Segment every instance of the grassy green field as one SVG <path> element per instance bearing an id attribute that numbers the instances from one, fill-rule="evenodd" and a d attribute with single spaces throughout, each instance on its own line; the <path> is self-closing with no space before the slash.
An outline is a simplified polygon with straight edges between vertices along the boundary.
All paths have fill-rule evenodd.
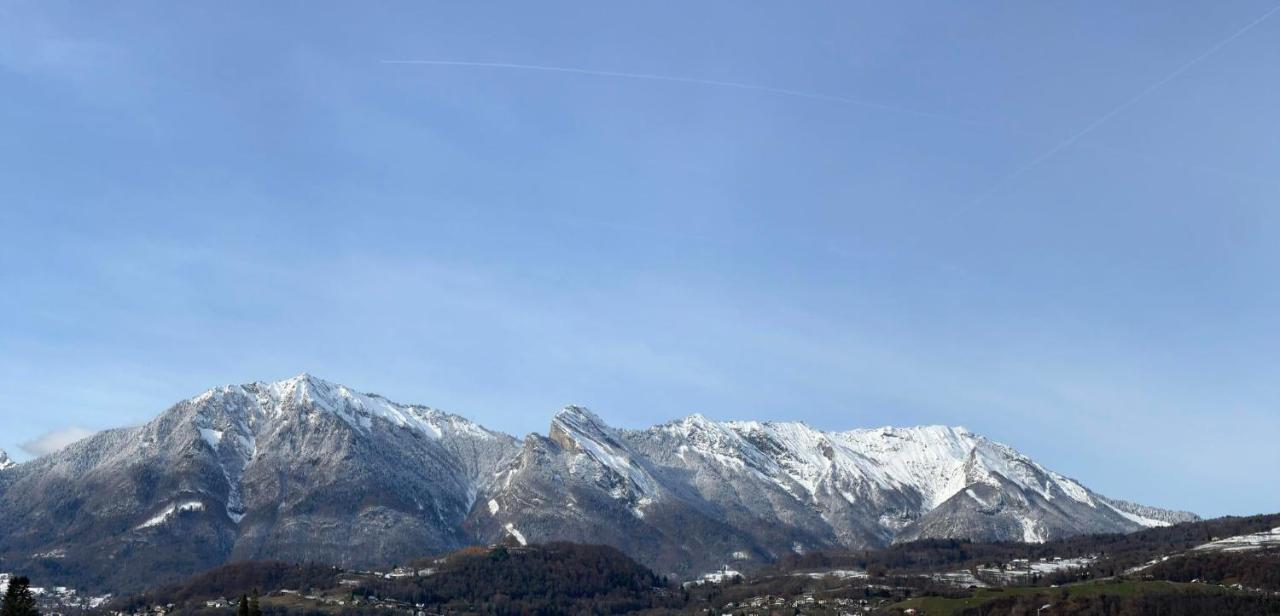
<path id="1" fill-rule="evenodd" d="M 987 589 L 976 590 L 972 596 L 964 598 L 926 597 L 916 597 L 890 606 L 889 610 L 915 608 L 918 614 L 930 616 L 940 616 L 949 615 L 965 608 L 978 606 L 999 597 L 1043 594 L 1053 597 L 1064 591 L 1070 596 L 1085 596 L 1108 595 L 1125 596 L 1156 592 L 1167 592 L 1173 590 L 1204 590 L 1204 585 L 1157 581 L 1123 581 L 1117 582 L 1104 581 L 1078 584 L 1057 588 L 1035 587 L 1012 587 L 1001 590 Z"/>

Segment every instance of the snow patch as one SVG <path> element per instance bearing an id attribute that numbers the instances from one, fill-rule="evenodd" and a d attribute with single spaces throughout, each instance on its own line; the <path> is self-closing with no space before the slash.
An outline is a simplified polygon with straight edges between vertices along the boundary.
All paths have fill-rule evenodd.
<path id="1" fill-rule="evenodd" d="M 1021 524 L 1023 532 L 1023 537 L 1022 541 L 1026 543 L 1041 543 L 1045 542 L 1045 538 L 1038 528 L 1035 521 L 1022 516 L 1019 520 Z"/>
<path id="2" fill-rule="evenodd" d="M 829 577 L 840 579 L 866 579 L 868 575 L 865 570 L 849 569 L 835 569 L 831 570 L 794 573 L 793 576 L 802 576 L 814 579 L 821 579 Z"/>
<path id="3" fill-rule="evenodd" d="M 203 503 L 199 501 L 190 501 L 171 505 L 160 513 L 144 522 L 134 529 L 137 530 L 157 526 L 162 524 L 178 513 L 196 511 L 204 511 L 205 507 Z"/>
<path id="4" fill-rule="evenodd" d="M 742 574 L 738 571 L 730 569 L 726 566 L 719 571 L 704 574 L 697 579 L 683 583 L 684 587 L 721 584 L 742 578 Z"/>
<path id="5" fill-rule="evenodd" d="M 1051 477 L 1056 481 L 1058 487 L 1072 499 L 1085 504 L 1096 509 L 1097 505 L 1083 486 L 1071 479 L 1056 473 L 1050 473 Z"/>
<path id="6" fill-rule="evenodd" d="M 513 523 L 507 523 L 504 527 L 512 537 L 513 536 L 522 546 L 527 545 L 527 541 L 524 535 L 520 531 L 516 529 Z"/>
<path id="7" fill-rule="evenodd" d="M 202 438 L 212 449 L 217 450 L 223 438 L 224 433 L 223 431 L 206 428 L 199 428 L 199 432 Z"/>
<path id="8" fill-rule="evenodd" d="M 981 505 L 985 509 L 989 509 L 993 508 L 993 504 L 989 503 L 980 497 L 970 488 L 966 488 L 965 493 L 973 500 Z"/>

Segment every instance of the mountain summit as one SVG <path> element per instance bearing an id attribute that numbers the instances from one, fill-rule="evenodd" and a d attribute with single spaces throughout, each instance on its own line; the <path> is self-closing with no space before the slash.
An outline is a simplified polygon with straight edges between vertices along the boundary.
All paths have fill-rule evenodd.
<path id="1" fill-rule="evenodd" d="M 869 547 L 929 536 L 1036 542 L 1079 533 L 1126 532 L 1196 517 L 1107 498 L 1009 448 L 961 428 L 933 426 L 826 432 L 795 422 L 712 421 L 697 414 L 642 430 L 615 429 L 587 409 L 570 406 L 555 414 L 546 436 L 532 434 L 521 440 L 431 407 L 402 404 L 303 374 L 291 379 L 217 387 L 178 403 L 144 426 L 104 431 L 53 454 L 16 466 L 0 454 L 0 538 L 0 559 L 24 570 L 38 568 L 71 585 L 129 591 L 143 570 L 153 583 L 234 560 L 263 559 L 327 562 L 348 567 L 383 565 L 471 544 L 510 538 L 524 543 L 558 540 L 612 544 L 662 572 L 685 578 L 734 559 L 749 567 L 795 552 L 834 547 Z"/>

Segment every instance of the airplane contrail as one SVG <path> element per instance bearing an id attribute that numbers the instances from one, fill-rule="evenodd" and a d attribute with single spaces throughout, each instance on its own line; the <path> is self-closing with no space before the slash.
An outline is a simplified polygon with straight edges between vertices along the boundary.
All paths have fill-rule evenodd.
<path id="1" fill-rule="evenodd" d="M 1280 11 L 1280 3 L 1259 17 L 1149 86 L 1130 99 L 1122 103 L 1096 119 L 1079 131 L 1053 146 L 1035 158 L 1003 177 L 973 200 L 971 204 L 980 203 L 993 194 L 1000 188 L 1051 158 L 1064 149 L 1069 147 L 1098 128 L 1109 120 L 1145 98 L 1152 93 L 1175 79 L 1188 70 L 1214 54 Z"/>
<path id="2" fill-rule="evenodd" d="M 1032 138 L 1049 138 L 1043 133 L 1026 131 L 1007 124 L 973 120 L 901 106 L 816 92 L 783 88 L 750 83 L 657 74 L 591 69 L 579 67 L 525 64 L 518 63 L 428 59 L 382 59 L 379 63 L 391 65 L 413 65 L 521 70 L 691 84 L 754 91 L 900 113 L 947 121 L 985 130 L 995 130 Z M 1076 142 L 1106 121 L 1209 56 L 1280 10 L 1279 6 L 1178 69 L 1137 96 L 1108 113 L 1071 137 L 999 181 L 972 203 L 977 203 L 993 194 L 998 188 Z M 1088 146 L 1095 148 L 1143 158 L 1149 162 L 1171 164 L 1164 161 L 1152 160 L 1149 154 L 1131 152 L 1108 146 Z M 1174 166 L 1211 172 L 1220 175 L 1230 175 L 1218 170 L 1183 164 Z M 1271 185 L 1271 182 L 1254 178 L 1237 178 Z"/>
<path id="3" fill-rule="evenodd" d="M 982 126 L 978 123 L 932 112 L 900 106 L 841 96 L 741 82 L 656 74 L 601 70 L 573 67 L 494 62 L 482 62 L 447 60 L 388 60 L 379 61 L 384 64 L 441 66 L 507 69 L 576 74 L 617 78 L 692 84 L 762 92 L 908 114 Z"/>

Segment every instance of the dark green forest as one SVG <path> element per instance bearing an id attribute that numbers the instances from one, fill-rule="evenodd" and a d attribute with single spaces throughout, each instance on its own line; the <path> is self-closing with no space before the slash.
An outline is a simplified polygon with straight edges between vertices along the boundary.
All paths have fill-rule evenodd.
<path id="1" fill-rule="evenodd" d="M 629 613 L 690 613 L 724 610 L 762 596 L 843 599 L 891 611 L 894 603 L 913 598 L 965 599 L 973 591 L 949 586 L 920 574 L 1004 563 L 1017 559 L 1044 559 L 1093 555 L 1099 558 L 1089 568 L 1037 576 L 1018 585 L 1032 587 L 997 595 L 983 605 L 969 607 L 965 614 L 1031 614 L 1047 604 L 1055 605 L 1050 614 L 1273 614 L 1280 598 L 1248 589 L 1280 590 L 1280 549 L 1239 552 L 1191 552 L 1187 549 L 1218 538 L 1264 531 L 1280 526 L 1280 514 L 1189 523 L 1124 535 L 1092 535 L 1036 544 L 925 540 L 874 550 L 816 552 L 784 558 L 732 584 L 685 588 L 654 573 L 612 547 L 566 543 L 473 547 L 408 563 L 402 576 L 346 571 L 326 565 L 249 562 L 231 564 L 116 602 L 113 608 L 133 612 L 150 606 L 174 604 L 182 613 L 227 614 L 227 608 L 206 608 L 206 600 L 224 597 L 232 601 L 262 590 L 262 614 L 402 614 L 411 612 L 493 614 Z M 868 579 L 811 578 L 798 572 L 864 568 Z M 1109 579 L 1107 585 L 1079 594 L 1050 586 Z M 1125 578 L 1141 582 L 1120 584 L 1116 574 L 1154 560 L 1158 563 Z M 1164 586 L 1151 580 L 1185 583 Z M 815 607 L 802 613 L 826 613 Z"/>

